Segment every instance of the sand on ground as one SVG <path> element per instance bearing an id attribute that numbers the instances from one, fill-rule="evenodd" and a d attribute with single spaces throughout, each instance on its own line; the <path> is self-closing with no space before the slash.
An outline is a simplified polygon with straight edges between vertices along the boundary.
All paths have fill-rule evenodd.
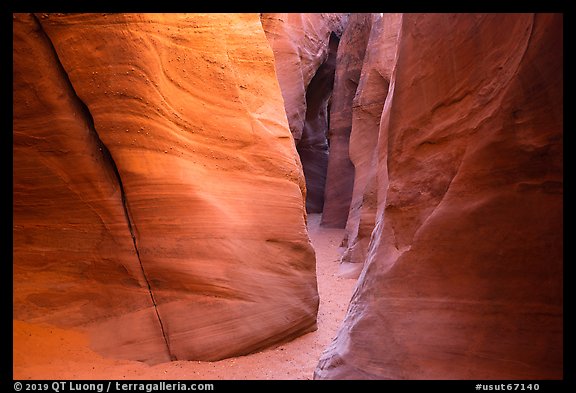
<path id="1" fill-rule="evenodd" d="M 338 249 L 344 233 L 343 229 L 331 229 L 320 227 L 321 214 L 309 214 L 308 219 L 309 235 L 316 251 L 318 286 L 320 297 L 317 331 L 309 333 L 294 340 L 260 352 L 244 356 L 225 359 L 217 362 L 179 361 L 158 364 L 151 366 L 141 362 L 106 358 L 90 349 L 88 337 L 79 330 L 64 329 L 44 324 L 36 324 L 13 320 L 13 379 L 54 379 L 119 380 L 123 379 L 180 380 L 234 380 L 239 379 L 260 380 L 269 379 L 292 380 L 312 379 L 314 369 L 322 352 L 334 337 L 346 311 L 356 280 L 343 278 L 338 275 Z"/>

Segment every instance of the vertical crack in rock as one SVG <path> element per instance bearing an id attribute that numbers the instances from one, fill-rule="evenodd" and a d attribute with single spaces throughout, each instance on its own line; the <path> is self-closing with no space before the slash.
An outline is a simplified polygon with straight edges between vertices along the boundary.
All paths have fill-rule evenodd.
<path id="1" fill-rule="evenodd" d="M 328 51 L 325 61 L 319 66 L 306 89 L 306 109 L 305 120 L 301 138 L 297 142 L 296 147 L 301 160 L 307 188 L 306 203 L 306 212 L 311 213 L 322 213 L 324 205 L 324 197 L 328 164 L 329 146 L 327 135 L 329 128 L 329 107 L 333 89 L 336 65 L 336 56 L 340 38 L 333 32 L 329 36 Z"/>
<path id="2" fill-rule="evenodd" d="M 134 226 L 132 222 L 127 200 L 122 181 L 118 168 L 109 150 L 100 137 L 94 125 L 94 120 L 88 107 L 76 92 L 72 83 L 64 67 L 60 61 L 58 54 L 50 38 L 44 29 L 40 21 L 35 14 L 31 13 L 38 26 L 38 30 L 46 39 L 50 46 L 56 60 L 56 66 L 61 72 L 64 79 L 70 90 L 77 100 L 87 120 L 88 126 L 88 130 L 94 134 L 99 147 L 103 154 L 105 161 L 109 163 L 115 175 L 120 190 L 122 203 L 127 224 L 133 243 L 134 249 L 154 308 L 166 346 L 168 354 L 171 360 L 177 360 L 173 354 L 170 347 L 168 338 L 161 318 L 158 309 L 151 285 L 146 274 L 140 255 L 134 230 Z"/>
<path id="3" fill-rule="evenodd" d="M 93 120 L 86 105 L 81 100 L 82 107 L 83 107 L 91 125 L 90 129 L 94 131 L 97 137 L 98 142 L 102 149 L 103 155 L 111 165 L 117 178 L 121 196 L 122 204 L 127 223 L 141 270 L 146 283 L 149 294 L 154 307 L 155 312 L 160 325 L 161 330 L 166 346 L 169 355 L 171 360 L 177 360 L 171 351 L 167 335 L 165 331 L 163 323 L 159 313 L 156 301 L 149 281 L 142 262 L 139 252 L 131 218 L 120 174 L 113 158 L 108 149 L 99 138 L 97 133 L 93 125 Z"/>

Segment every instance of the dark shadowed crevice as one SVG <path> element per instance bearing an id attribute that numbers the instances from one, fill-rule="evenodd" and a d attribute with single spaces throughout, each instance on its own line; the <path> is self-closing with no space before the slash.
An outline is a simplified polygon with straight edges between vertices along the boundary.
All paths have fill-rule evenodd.
<path id="1" fill-rule="evenodd" d="M 339 42 L 338 36 L 332 32 L 330 36 L 328 55 L 324 63 L 320 66 L 311 80 L 306 91 L 306 116 L 302 136 L 296 147 L 302 163 L 307 188 L 306 203 L 306 212 L 311 213 L 321 213 L 323 209 L 326 178 L 328 164 L 329 142 L 327 137 L 329 128 L 329 106 L 333 88 L 336 64 L 336 55 Z"/>
<path id="2" fill-rule="evenodd" d="M 329 114 L 333 120 L 329 121 L 330 128 L 328 134 L 330 149 L 326 179 L 325 196 L 321 225 L 328 228 L 346 228 L 353 195 L 356 175 L 354 165 L 350 157 L 351 138 L 353 125 L 353 100 L 357 93 L 363 67 L 372 25 L 373 14 L 354 13 L 350 17 L 338 48 L 336 73 Z"/>
<path id="3" fill-rule="evenodd" d="M 103 156 L 104 160 L 110 167 L 115 175 L 121 195 L 122 204 L 127 224 L 132 240 L 135 252 L 155 311 L 166 346 L 168 354 L 171 360 L 178 360 L 172 353 L 167 335 L 162 322 L 154 295 L 140 256 L 133 224 L 130 213 L 128 203 L 119 171 L 111 153 L 107 147 L 102 141 L 95 127 L 93 118 L 88 107 L 77 94 L 67 73 L 59 58 L 58 54 L 50 38 L 44 29 L 40 21 L 35 14 L 31 14 L 36 22 L 40 34 L 43 35 L 50 47 L 56 61 L 56 65 L 69 89 L 75 98 L 88 124 L 88 131 L 92 133 Z"/>

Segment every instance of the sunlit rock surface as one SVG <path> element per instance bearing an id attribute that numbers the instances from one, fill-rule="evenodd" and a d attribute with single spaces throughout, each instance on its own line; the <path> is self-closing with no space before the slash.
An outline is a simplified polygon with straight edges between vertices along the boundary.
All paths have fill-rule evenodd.
<path id="1" fill-rule="evenodd" d="M 304 201 L 305 186 L 301 166 L 289 128 L 276 75 L 273 55 L 257 14 L 39 14 L 14 16 L 14 318 L 88 329 L 93 333 L 92 346 L 104 355 L 155 362 L 173 359 L 213 360 L 245 354 L 315 329 L 318 302 L 313 251 L 306 232 Z"/>

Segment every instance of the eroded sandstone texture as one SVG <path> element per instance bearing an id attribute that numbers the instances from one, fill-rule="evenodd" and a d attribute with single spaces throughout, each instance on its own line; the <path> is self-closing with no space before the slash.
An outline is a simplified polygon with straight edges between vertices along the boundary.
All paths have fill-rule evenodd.
<path id="1" fill-rule="evenodd" d="M 346 226 L 354 182 L 354 167 L 349 157 L 349 144 L 352 125 L 353 100 L 357 90 L 371 27 L 372 19 L 372 14 L 365 14 L 355 13 L 350 16 L 345 30 L 342 35 L 338 48 L 336 63 L 334 86 L 331 100 L 329 129 L 328 138 L 330 142 L 330 151 L 326 176 L 325 199 L 322 212 L 322 226 L 343 228 Z"/>
<path id="2" fill-rule="evenodd" d="M 328 124 L 329 102 L 331 97 L 336 63 L 336 53 L 339 40 L 348 22 L 348 14 L 296 13 L 286 14 L 262 14 L 261 19 L 263 27 L 274 53 L 277 77 L 281 88 L 288 121 L 298 149 L 305 175 L 307 191 L 306 206 L 308 212 L 322 212 L 324 201 L 324 192 L 328 162 Z"/>
<path id="3" fill-rule="evenodd" d="M 323 209 L 326 178 L 328 164 L 329 146 L 327 135 L 329 121 L 328 114 L 336 65 L 336 56 L 339 39 L 331 33 L 328 56 L 324 62 L 318 69 L 308 86 L 306 96 L 307 110 L 302 136 L 297 145 L 297 150 L 301 159 L 306 182 L 307 197 L 306 202 L 306 210 L 311 213 L 321 213 Z"/>
<path id="4" fill-rule="evenodd" d="M 132 343 L 127 339 L 113 340 L 111 344 L 133 353 L 136 360 L 138 351 L 147 354 L 141 359 L 160 360 L 168 356 L 145 278 L 138 260 L 123 206 L 120 186 L 105 146 L 101 143 L 83 106 L 76 96 L 59 63 L 50 42 L 31 15 L 17 15 L 14 21 L 14 57 L 13 90 L 14 108 L 13 143 L 14 187 L 13 191 L 14 319 L 38 322 L 53 322 L 66 327 L 98 323 L 109 320 L 126 327 L 116 333 L 131 336 Z"/>
<path id="5" fill-rule="evenodd" d="M 285 115 L 281 93 L 275 74 L 273 55 L 257 14 L 119 15 L 85 14 L 51 15 L 14 16 L 14 319 L 85 328 L 93 332 L 93 346 L 106 355 L 152 362 L 174 359 L 214 360 L 250 352 L 314 329 L 318 304 L 313 251 L 306 235 L 302 170 Z"/>
<path id="6" fill-rule="evenodd" d="M 321 358 L 314 377 L 332 379 L 534 379 L 562 377 L 562 173 L 563 58 L 562 14 L 460 14 L 402 15 L 394 66 L 377 136 L 375 190 L 377 198 L 375 225 L 364 267 L 346 317 L 337 336 Z"/>
<path id="7" fill-rule="evenodd" d="M 350 138 L 349 156 L 354 165 L 355 177 L 344 242 L 345 250 L 342 256 L 340 268 L 341 274 L 346 277 L 358 277 L 366 259 L 372 232 L 374 228 L 377 208 L 377 190 L 378 144 L 380 124 L 384 103 L 388 93 L 397 51 L 398 37 L 401 19 L 401 14 L 388 13 L 383 15 L 372 13 L 372 26 L 358 88 L 352 107 L 352 128 Z M 384 178 L 379 187 L 386 188 Z M 381 160 L 385 162 L 385 149 Z"/>

